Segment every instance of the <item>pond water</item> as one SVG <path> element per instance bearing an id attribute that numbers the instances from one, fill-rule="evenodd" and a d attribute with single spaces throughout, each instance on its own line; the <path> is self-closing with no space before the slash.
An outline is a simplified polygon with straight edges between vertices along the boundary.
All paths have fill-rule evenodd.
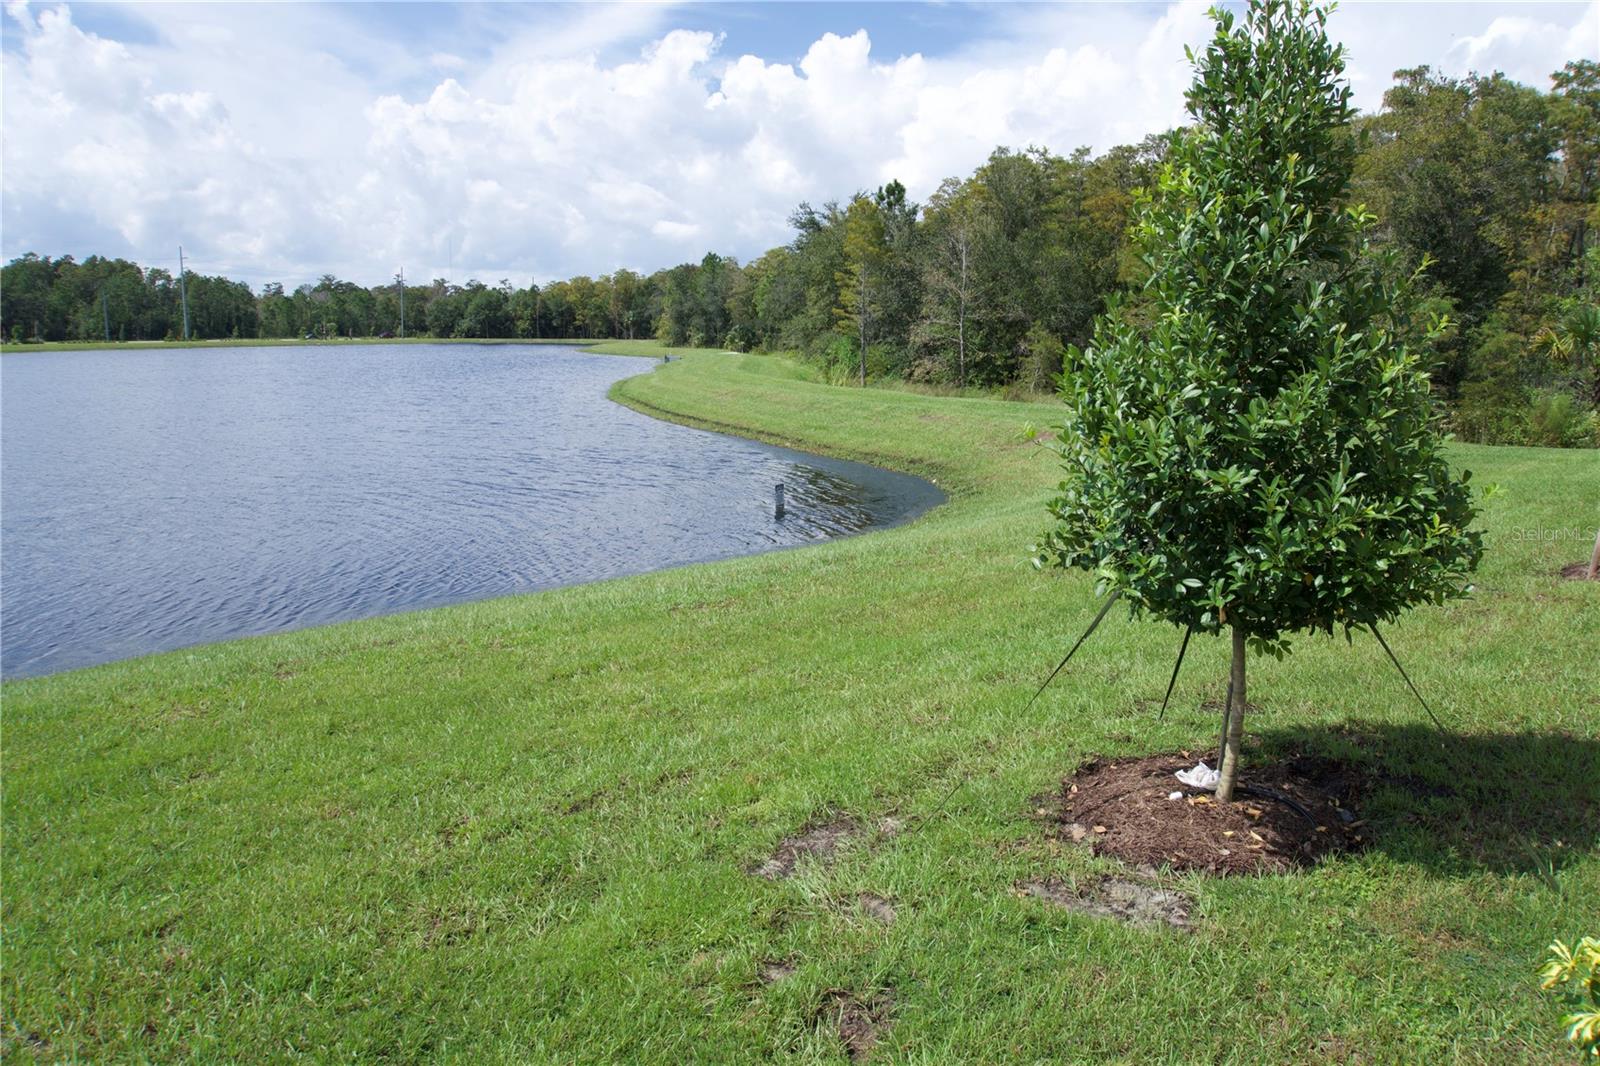
<path id="1" fill-rule="evenodd" d="M 673 425 L 635 413 L 605 398 L 613 381 L 649 370 L 655 360 L 595 355 L 559 346 L 416 345 L 94 351 L 5 355 L 0 361 L 0 667 L 6 677 L 35 675 L 205 642 L 534 590 L 807 543 L 906 521 L 944 498 L 922 479 Z M 772 489 L 786 485 L 787 513 L 775 520 Z"/>

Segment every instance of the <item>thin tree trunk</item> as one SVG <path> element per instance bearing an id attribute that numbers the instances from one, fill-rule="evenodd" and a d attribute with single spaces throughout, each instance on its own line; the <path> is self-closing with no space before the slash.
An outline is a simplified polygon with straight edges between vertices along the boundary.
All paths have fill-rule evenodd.
<path id="1" fill-rule="evenodd" d="M 866 384 L 867 340 L 868 324 L 867 311 L 869 292 L 864 266 L 863 265 L 860 281 L 858 298 L 859 302 L 858 310 L 860 355 L 859 370 L 860 387 L 864 388 Z"/>
<path id="2" fill-rule="evenodd" d="M 1227 711 L 1227 727 L 1225 731 L 1219 763 L 1219 779 L 1216 794 L 1218 802 L 1226 803 L 1231 801 L 1236 782 L 1242 737 L 1242 727 L 1246 704 L 1246 634 L 1239 624 L 1232 626 L 1232 659 L 1230 689 Z"/>
<path id="3" fill-rule="evenodd" d="M 965 339 L 964 335 L 965 315 L 964 300 L 958 316 L 958 385 L 964 388 L 965 382 Z"/>
<path id="4" fill-rule="evenodd" d="M 1600 571 L 1600 532 L 1597 532 L 1595 546 L 1586 575 L 1589 580 L 1595 580 Z"/>
<path id="5" fill-rule="evenodd" d="M 958 317 L 958 385 L 964 389 L 965 383 L 965 325 L 967 302 L 968 257 L 969 249 L 964 236 L 960 245 L 961 266 Z"/>
<path id="6" fill-rule="evenodd" d="M 860 338 L 859 355 L 859 381 L 860 387 L 865 387 L 866 383 L 866 338 L 865 325 L 863 324 Z"/>

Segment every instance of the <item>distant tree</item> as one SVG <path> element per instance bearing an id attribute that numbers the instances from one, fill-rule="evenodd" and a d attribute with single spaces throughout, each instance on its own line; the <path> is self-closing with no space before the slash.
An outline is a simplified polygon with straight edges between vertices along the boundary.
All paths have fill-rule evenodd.
<path id="1" fill-rule="evenodd" d="M 29 253 L 9 262 L 0 274 L 0 318 L 5 336 L 29 340 L 43 336 L 48 326 L 48 310 L 51 291 L 55 281 L 54 265 L 49 258 Z"/>
<path id="2" fill-rule="evenodd" d="M 814 353 L 823 348 L 836 335 L 840 280 L 845 268 L 844 240 L 846 212 L 831 200 L 818 208 L 803 202 L 791 215 L 789 220 L 797 235 L 791 244 L 792 258 L 786 262 L 786 269 L 802 296 L 799 311 L 786 321 L 780 334 L 780 342 L 783 346 Z"/>
<path id="3" fill-rule="evenodd" d="M 888 256 L 883 215 L 874 199 L 859 195 L 850 204 L 845 214 L 843 247 L 844 257 L 843 267 L 836 277 L 840 301 L 835 311 L 840 332 L 854 337 L 858 345 L 860 385 L 865 386 L 867 375 L 867 349 L 873 334 L 874 321 L 879 311 L 880 285 Z"/>
<path id="4" fill-rule="evenodd" d="M 1412 267 L 1425 256 L 1433 261 L 1428 273 L 1453 299 L 1460 312 L 1478 321 L 1509 286 L 1519 239 L 1527 229 L 1534 206 L 1548 194 L 1549 159 L 1556 146 L 1546 101 L 1536 90 L 1512 83 L 1500 75 L 1456 80 L 1420 67 L 1396 72 L 1396 85 L 1384 94 L 1384 111 L 1365 124 L 1372 143 L 1360 161 L 1361 189 L 1380 215 L 1385 234 L 1412 258 Z"/>
<path id="5" fill-rule="evenodd" d="M 919 219 L 920 205 L 908 199 L 906 187 L 897 179 L 878 188 L 872 195 L 883 221 L 885 254 L 880 275 L 877 328 L 879 337 L 895 351 L 898 364 L 904 364 L 923 299 L 921 265 L 924 237 Z"/>
<path id="6" fill-rule="evenodd" d="M 923 299 L 918 333 L 924 340 L 953 352 L 957 385 L 967 384 L 968 344 L 974 318 L 979 312 L 984 296 L 978 258 L 987 234 L 987 221 L 971 197 L 965 194 L 960 182 L 948 181 L 936 195 L 929 211 L 927 248 L 924 255 L 922 285 Z"/>
<path id="7" fill-rule="evenodd" d="M 730 289 L 730 272 L 737 269 L 736 263 L 713 252 L 706 254 L 694 275 L 691 318 L 694 343 L 705 346 L 720 346 L 728 330 L 729 322 L 727 299 Z"/>
<path id="8" fill-rule="evenodd" d="M 661 285 L 662 304 L 657 319 L 656 338 L 668 346 L 683 346 L 688 344 L 694 331 L 698 298 L 696 282 L 696 266 L 682 263 L 666 272 Z"/>
<path id="9" fill-rule="evenodd" d="M 470 281 L 466 290 L 466 300 L 461 316 L 455 324 L 453 336 L 467 338 L 498 338 L 511 336 L 514 332 L 505 288 L 486 286 L 476 281 Z"/>
<path id="10" fill-rule="evenodd" d="M 1227 10 L 1215 10 L 1216 33 L 1200 59 L 1186 100 L 1195 125 L 1178 141 L 1154 191 L 1141 205 L 1135 236 L 1148 264 L 1153 323 L 1144 329 L 1118 313 L 1101 318 L 1090 348 L 1070 351 L 1063 387 L 1068 411 L 1055 444 L 1066 468 L 1040 561 L 1090 570 L 1135 610 L 1206 634 L 1231 629 L 1233 657 L 1217 798 L 1231 800 L 1237 777 L 1245 703 L 1247 647 L 1281 656 L 1297 631 L 1349 631 L 1386 622 L 1413 606 L 1463 595 L 1482 548 L 1465 476 L 1452 476 L 1432 424 L 1427 377 L 1410 339 L 1413 297 L 1405 280 L 1368 253 L 1369 213 L 1344 205 L 1355 151 L 1342 51 L 1325 36 L 1326 9 L 1302 0 L 1253 0 L 1241 28 Z"/>

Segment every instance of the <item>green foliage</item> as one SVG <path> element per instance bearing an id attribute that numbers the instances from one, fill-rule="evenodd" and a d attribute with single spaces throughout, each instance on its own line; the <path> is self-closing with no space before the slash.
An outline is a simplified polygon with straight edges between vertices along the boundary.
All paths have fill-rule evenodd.
<path id="1" fill-rule="evenodd" d="M 1040 559 L 1093 571 L 1141 612 L 1203 631 L 1242 625 L 1257 646 L 1281 652 L 1288 633 L 1387 622 L 1409 607 L 1465 594 L 1482 546 L 1465 477 L 1452 476 L 1433 428 L 1427 379 L 1418 353 L 1407 344 L 1413 298 L 1410 286 L 1369 253 L 1370 214 L 1342 204 L 1355 154 L 1342 53 L 1324 35 L 1325 11 L 1305 3 L 1254 3 L 1242 28 L 1223 10 L 1187 99 L 1197 127 L 1178 142 L 1153 195 L 1142 201 L 1137 230 L 1156 322 L 1143 328 L 1114 313 L 1102 320 L 1090 348 L 1070 351 L 1063 387 L 1067 416 L 1054 444 L 1066 469 Z"/>
<path id="2" fill-rule="evenodd" d="M 1057 386 L 1065 366 L 1066 348 L 1059 339 L 1041 325 L 1036 324 L 1029 331 L 1023 342 L 1021 365 L 1018 384 L 1035 392 L 1043 392 Z"/>
<path id="3" fill-rule="evenodd" d="M 867 355 L 882 307 L 882 293 L 889 250 L 886 241 L 884 214 L 874 199 L 859 195 L 850 204 L 845 214 L 843 238 L 843 265 L 835 277 L 840 298 L 834 315 L 839 332 L 855 338 L 857 346 L 859 383 L 865 385 L 868 376 Z"/>
<path id="4" fill-rule="evenodd" d="M 1568 1041 L 1589 1057 L 1600 1059 L 1600 938 L 1583 937 L 1573 949 L 1559 939 L 1551 944 L 1549 958 L 1541 971 L 1541 987 L 1560 996 L 1571 1009 L 1561 1020 L 1566 1027 Z"/>

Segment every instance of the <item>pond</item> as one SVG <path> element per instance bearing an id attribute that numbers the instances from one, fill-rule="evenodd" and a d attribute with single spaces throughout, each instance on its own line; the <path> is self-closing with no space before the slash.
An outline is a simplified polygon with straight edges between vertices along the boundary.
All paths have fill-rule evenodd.
<path id="1" fill-rule="evenodd" d="M 0 671 L 7 677 L 30 676 L 205 642 L 536 590 L 813 542 L 904 522 L 944 499 L 922 479 L 661 422 L 610 402 L 605 392 L 616 380 L 650 370 L 656 360 L 594 355 L 570 347 L 518 345 L 337 346 L 24 353 L 0 358 L 0 577 Z M 786 514 L 774 518 L 774 485 L 786 485 Z"/>

